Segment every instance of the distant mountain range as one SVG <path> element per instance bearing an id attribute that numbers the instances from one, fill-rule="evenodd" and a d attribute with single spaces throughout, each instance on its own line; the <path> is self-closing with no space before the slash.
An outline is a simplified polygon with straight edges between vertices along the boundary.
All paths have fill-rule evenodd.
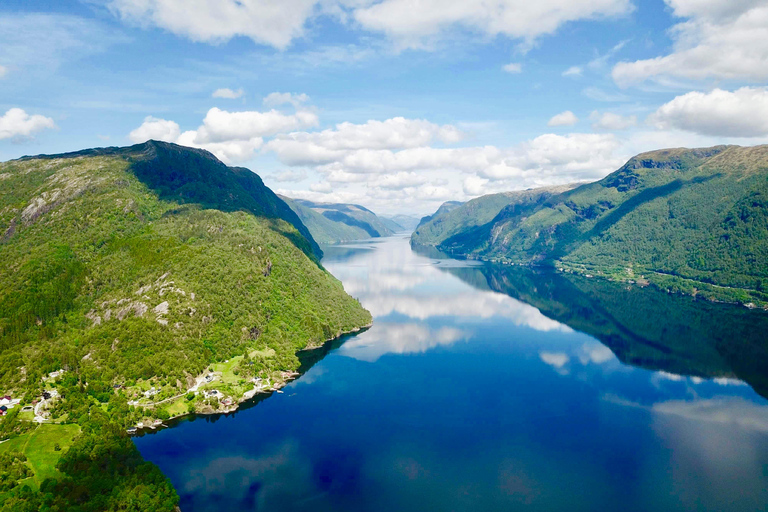
<path id="1" fill-rule="evenodd" d="M 412 237 L 413 245 L 433 246 L 452 255 L 517 264 L 554 266 L 562 270 L 626 281 L 650 282 L 662 288 L 721 300 L 764 303 L 768 299 L 768 147 L 717 146 L 703 149 L 668 149 L 641 154 L 631 159 L 620 169 L 597 182 L 571 187 L 567 190 L 543 189 L 478 198 L 464 206 L 449 202 L 417 228 Z"/>
<path id="2" fill-rule="evenodd" d="M 415 216 L 402 214 L 390 216 L 389 215 L 388 219 L 395 223 L 401 228 L 400 230 L 408 231 L 412 231 L 416 228 L 419 223 L 421 219 Z"/>
<path id="3" fill-rule="evenodd" d="M 298 216 L 316 241 L 320 243 L 334 243 L 386 236 L 405 229 L 401 225 L 390 219 L 378 216 L 370 210 L 357 204 L 332 203 L 322 203 L 280 196 Z"/>

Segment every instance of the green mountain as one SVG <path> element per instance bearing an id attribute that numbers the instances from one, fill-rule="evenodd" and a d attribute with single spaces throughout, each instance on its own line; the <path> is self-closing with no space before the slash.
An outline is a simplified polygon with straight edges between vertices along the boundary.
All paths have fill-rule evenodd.
<path id="1" fill-rule="evenodd" d="M 600 181 L 580 186 L 524 208 L 508 206 L 478 231 L 467 230 L 437 247 L 453 254 L 517 264 L 544 264 L 585 274 L 595 274 L 621 280 L 647 280 L 663 288 L 727 301 L 760 302 L 768 300 L 768 176 L 768 146 L 745 147 L 719 146 L 705 149 L 670 149 L 637 155 L 618 170 Z"/>
<path id="2" fill-rule="evenodd" d="M 536 307 L 546 316 L 596 338 L 609 348 L 623 363 L 651 370 L 705 378 L 737 378 L 750 384 L 756 392 L 768 398 L 768 346 L 765 335 L 768 328 L 768 313 L 733 305 L 716 304 L 658 290 L 653 287 L 629 286 L 604 280 L 525 267 L 488 264 L 480 267 L 441 268 L 475 287 L 500 292 Z"/>
<path id="3" fill-rule="evenodd" d="M 500 193 L 482 196 L 464 203 L 452 202 L 443 204 L 434 215 L 424 218 L 412 235 L 411 240 L 414 245 L 433 246 L 444 245 L 450 248 L 457 242 L 451 238 L 457 235 L 466 236 L 467 232 L 472 232 L 472 237 L 480 236 L 476 231 L 478 227 L 485 225 L 495 218 L 503 208 L 513 205 L 518 209 L 529 208 L 541 203 L 553 195 L 569 190 L 576 185 L 540 188 L 522 191 Z"/>
<path id="4" fill-rule="evenodd" d="M 353 204 L 331 203 L 319 203 L 306 200 L 288 198 L 281 196 L 307 227 L 315 240 L 321 243 L 336 243 L 391 235 L 403 228 L 392 221 L 379 217 L 371 211 L 359 205 Z"/>
<path id="5" fill-rule="evenodd" d="M 438 217 L 447 213 L 456 208 L 460 207 L 463 203 L 459 201 L 448 201 L 443 203 L 433 215 L 429 215 L 422 217 L 416 227 L 417 228 L 430 222 L 434 218 Z"/>
<path id="6" fill-rule="evenodd" d="M 60 453 L 61 488 L 54 493 L 60 510 L 69 509 L 72 485 L 96 504 L 115 504 L 145 484 L 156 491 L 145 509 L 167 510 L 175 494 L 161 475 L 145 470 L 148 480 L 130 470 L 146 466 L 128 438 L 124 444 L 125 428 L 141 420 L 148 422 L 197 410 L 214 410 L 223 406 L 199 396 L 184 397 L 199 375 L 226 360 L 217 389 L 236 403 L 254 386 L 250 379 L 257 376 L 275 384 L 300 366 L 296 351 L 319 346 L 329 339 L 369 324 L 372 318 L 319 263 L 320 250 L 296 214 L 248 169 L 227 167 L 206 151 L 153 141 L 126 148 L 106 148 L 61 155 L 28 157 L 0 164 L 0 257 L 5 263 L 0 270 L 0 394 L 21 398 L 23 405 L 55 387 L 62 397 L 48 406 L 51 420 L 77 425 L 83 433 L 66 453 Z M 115 471 L 91 473 L 91 451 L 110 454 L 133 462 L 109 467 Z M 0 423 L 0 438 L 21 434 L 33 426 L 16 418 Z M 144 398 L 152 386 L 162 406 Z M 65 369 L 63 378 L 47 375 Z"/>

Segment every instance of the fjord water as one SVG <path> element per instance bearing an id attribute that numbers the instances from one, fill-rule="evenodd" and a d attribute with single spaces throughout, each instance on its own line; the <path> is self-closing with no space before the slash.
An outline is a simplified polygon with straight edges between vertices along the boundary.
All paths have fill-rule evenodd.
<path id="1" fill-rule="evenodd" d="M 768 500 L 768 314 L 740 307 L 713 305 L 648 289 L 508 267 L 500 268 L 414 253 L 403 235 L 325 249 L 324 264 L 374 316 L 373 328 L 304 357 L 305 374 L 278 393 L 230 416 L 200 417 L 134 440 L 145 458 L 159 465 L 178 490 L 184 512 L 231 510 L 317 511 L 531 510 L 552 511 L 765 510 Z"/>

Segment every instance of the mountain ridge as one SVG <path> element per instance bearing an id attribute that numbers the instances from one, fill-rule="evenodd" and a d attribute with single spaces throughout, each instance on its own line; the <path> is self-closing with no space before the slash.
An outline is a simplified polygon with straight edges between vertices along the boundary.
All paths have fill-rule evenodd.
<path id="1" fill-rule="evenodd" d="M 393 221 L 378 216 L 372 211 L 358 204 L 348 203 L 325 203 L 281 196 L 281 197 L 306 225 L 313 237 L 323 243 L 337 243 L 391 235 L 402 228 Z"/>
<path id="2" fill-rule="evenodd" d="M 302 364 L 296 353 L 371 324 L 371 316 L 320 263 L 318 246 L 296 214 L 249 169 L 228 167 L 207 152 L 154 141 L 125 148 L 108 148 L 0 162 L 0 258 L 7 263 L 0 270 L 0 393 L 20 402 L 0 424 L 0 439 L 34 435 L 33 416 L 44 422 L 50 443 L 30 456 L 45 456 L 57 479 L 42 482 L 45 492 L 19 485 L 8 495 L 0 493 L 0 508 L 18 511 L 23 504 L 35 503 L 34 509 L 106 510 L 133 500 L 141 510 L 173 510 L 179 499 L 168 480 L 140 456 L 125 430 L 139 424 L 151 425 L 179 415 L 230 411 L 243 399 L 282 386 Z M 33 412 L 19 413 L 21 407 L 40 400 Z M 54 441 L 61 441 L 61 451 L 54 450 Z"/>
<path id="3" fill-rule="evenodd" d="M 619 169 L 602 179 L 553 196 L 541 203 L 520 208 L 506 207 L 480 229 L 460 231 L 449 243 L 442 241 L 436 247 L 454 255 L 515 264 L 552 266 L 569 271 L 621 280 L 648 280 L 664 288 L 726 301 L 763 303 L 768 297 L 768 268 L 759 262 L 768 261 L 768 145 L 745 147 L 729 145 L 695 149 L 675 148 L 646 152 L 633 157 Z"/>

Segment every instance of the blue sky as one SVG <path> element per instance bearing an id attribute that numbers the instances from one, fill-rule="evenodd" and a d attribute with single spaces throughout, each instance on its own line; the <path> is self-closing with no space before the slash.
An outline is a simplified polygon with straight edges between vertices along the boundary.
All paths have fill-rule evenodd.
<path id="1" fill-rule="evenodd" d="M 428 213 L 448 199 L 465 200 L 480 194 L 601 178 L 638 152 L 673 146 L 707 146 L 724 143 L 751 145 L 768 143 L 768 0 L 418 0 L 4 0 L 0 6 L 0 161 L 28 154 L 66 152 L 95 146 L 128 145 L 151 137 L 206 148 L 230 164 L 250 167 L 283 194 L 323 201 L 355 201 L 382 213 Z"/>

